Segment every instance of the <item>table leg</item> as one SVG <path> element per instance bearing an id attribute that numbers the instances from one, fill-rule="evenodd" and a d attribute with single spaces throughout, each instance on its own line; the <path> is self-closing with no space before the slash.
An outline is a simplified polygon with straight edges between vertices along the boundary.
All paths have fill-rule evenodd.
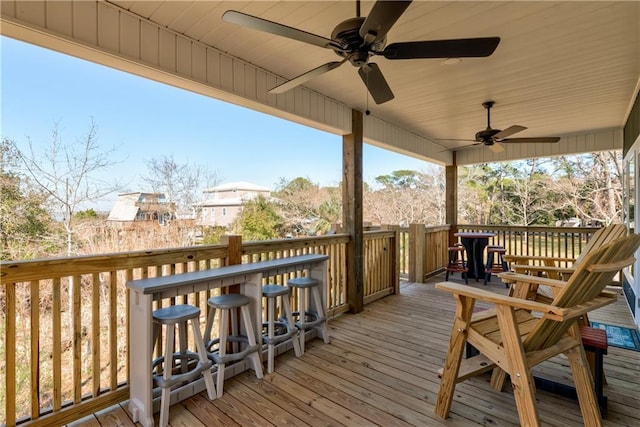
<path id="1" fill-rule="evenodd" d="M 130 390 L 129 407 L 134 422 L 139 422 L 145 427 L 154 427 L 152 392 L 152 355 L 153 349 L 152 336 L 152 295 L 143 294 L 130 289 L 129 322 L 134 326 L 130 328 L 129 357 L 129 384 Z"/>
<path id="2" fill-rule="evenodd" d="M 251 319 L 257 342 L 262 342 L 262 338 L 261 334 L 262 328 L 262 274 L 257 273 L 255 274 L 247 275 L 243 284 L 242 282 L 240 292 L 250 299 L 249 310 L 251 314 Z M 244 328 L 242 328 L 244 333 Z"/>
<path id="3" fill-rule="evenodd" d="M 320 297 L 325 317 L 326 317 L 327 304 L 326 297 L 327 299 L 328 278 L 327 273 L 327 269 L 326 260 L 320 263 L 313 266 L 309 271 L 309 277 L 320 281 Z M 320 335 L 325 343 L 331 343 L 328 334 L 327 319 L 318 329 Z"/>
<path id="4" fill-rule="evenodd" d="M 488 244 L 488 238 L 477 238 L 474 243 L 476 248 L 474 248 L 476 257 L 477 268 L 476 270 L 477 274 L 477 278 L 482 277 L 484 281 L 485 272 L 484 251 Z"/>
<path id="5" fill-rule="evenodd" d="M 478 281 L 477 269 L 475 253 L 475 239 L 463 237 L 462 236 L 461 241 L 462 245 L 464 246 L 467 258 L 467 264 L 468 268 L 467 277 L 470 278 L 474 278 Z"/>

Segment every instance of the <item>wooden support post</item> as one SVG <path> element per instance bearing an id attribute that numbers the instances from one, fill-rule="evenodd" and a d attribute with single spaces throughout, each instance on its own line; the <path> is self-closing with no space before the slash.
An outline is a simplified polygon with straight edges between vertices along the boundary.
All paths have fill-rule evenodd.
<path id="1" fill-rule="evenodd" d="M 220 241 L 221 244 L 227 244 L 227 255 L 225 261 L 225 266 L 240 264 L 242 263 L 242 235 L 222 235 Z M 240 285 L 234 285 L 227 288 L 223 288 L 222 291 L 225 291 L 229 293 L 240 293 Z"/>
<path id="2" fill-rule="evenodd" d="M 350 312 L 355 313 L 362 311 L 364 304 L 364 286 L 363 233 L 362 180 L 363 117 L 362 112 L 352 109 L 352 133 L 343 136 L 343 169 L 342 190 L 343 212 L 343 231 L 351 235 L 346 250 L 347 280 L 347 297 L 350 307 Z"/>
<path id="3" fill-rule="evenodd" d="M 452 154 L 453 161 L 453 165 L 446 166 L 445 170 L 446 180 L 445 198 L 446 210 L 446 223 L 450 225 L 449 234 L 449 246 L 451 246 L 457 242 L 457 238 L 453 235 L 457 230 L 457 180 L 458 174 L 456 160 L 456 154 L 455 150 Z"/>
<path id="4" fill-rule="evenodd" d="M 425 232 L 426 232 L 424 224 L 409 224 L 409 282 L 423 283 L 425 276 L 425 268 L 424 264 L 425 260 Z"/>

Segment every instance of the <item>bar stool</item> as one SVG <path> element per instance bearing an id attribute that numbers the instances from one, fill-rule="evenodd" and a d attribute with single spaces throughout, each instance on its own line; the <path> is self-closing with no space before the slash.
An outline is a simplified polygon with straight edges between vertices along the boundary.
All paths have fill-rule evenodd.
<path id="1" fill-rule="evenodd" d="M 202 374 L 204 377 L 209 399 L 215 399 L 216 393 L 211 372 L 212 363 L 207 356 L 198 321 L 200 313 L 200 308 L 187 304 L 164 307 L 152 312 L 153 324 L 153 343 L 157 343 L 162 325 L 166 326 L 166 338 L 164 355 L 155 359 L 152 364 L 152 370 L 158 372 L 152 376 L 154 384 L 162 389 L 160 419 L 159 426 L 165 427 L 168 423 L 171 389 L 177 385 L 181 385 L 194 380 Z M 191 322 L 197 353 L 187 350 L 187 321 Z M 174 352 L 175 329 L 178 325 L 179 337 L 179 352 Z"/>
<path id="2" fill-rule="evenodd" d="M 319 290 L 320 286 L 320 282 L 315 279 L 307 277 L 297 277 L 287 281 L 287 285 L 292 288 L 297 288 L 298 292 L 298 311 L 293 313 L 293 317 L 297 317 L 298 321 L 295 324 L 300 332 L 300 348 L 301 354 L 304 354 L 306 331 L 317 327 L 326 344 L 330 343 L 326 322 L 326 316 Z M 309 289 L 310 293 L 307 295 L 306 290 Z M 307 296 L 309 299 L 309 305 L 307 305 Z"/>
<path id="3" fill-rule="evenodd" d="M 485 269 L 484 286 L 491 280 L 491 275 L 501 273 L 509 270 L 506 261 L 504 261 L 503 256 L 506 252 L 506 250 L 503 246 L 495 245 L 491 245 L 487 247 L 487 263 Z M 509 285 L 504 284 L 508 289 Z"/>
<path id="4" fill-rule="evenodd" d="M 448 281 L 449 274 L 459 272 L 461 273 L 461 277 L 465 280 L 465 284 L 468 284 L 468 268 L 467 264 L 465 260 L 465 249 L 463 245 L 458 243 L 453 246 L 448 247 L 448 251 L 449 257 L 448 263 L 445 269 L 446 270 L 445 281 Z"/>
<path id="5" fill-rule="evenodd" d="M 262 342 L 268 347 L 267 372 L 271 374 L 274 370 L 274 346 L 291 338 L 296 356 L 300 357 L 302 353 L 301 351 L 297 329 L 294 322 L 289 302 L 290 288 L 280 285 L 269 284 L 262 287 L 262 294 L 267 300 L 267 310 L 266 315 L 267 321 L 262 323 L 263 331 Z M 276 302 L 279 297 L 284 316 L 277 319 L 275 309 Z"/>
<path id="6" fill-rule="evenodd" d="M 259 352 L 261 347 L 256 341 L 256 337 L 249 309 L 250 298 L 240 294 L 227 294 L 209 298 L 208 302 L 209 310 L 204 338 L 208 357 L 217 365 L 217 397 L 222 397 L 226 364 L 250 357 L 257 378 L 263 378 L 262 364 Z M 218 338 L 211 339 L 211 332 L 217 310 L 221 311 Z M 237 319 L 238 309 L 242 318 L 246 335 L 239 335 Z M 233 353 L 227 354 L 227 342 L 232 342 Z M 245 344 L 245 348 L 241 350 L 237 349 L 239 343 Z M 231 335 L 229 335 L 229 318 L 231 314 Z M 213 349 L 217 344 L 217 350 Z"/>

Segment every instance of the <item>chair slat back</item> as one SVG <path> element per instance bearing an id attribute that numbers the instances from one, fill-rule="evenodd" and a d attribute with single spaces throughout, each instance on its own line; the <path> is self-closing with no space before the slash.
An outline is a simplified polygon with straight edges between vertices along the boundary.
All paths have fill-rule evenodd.
<path id="1" fill-rule="evenodd" d="M 626 235 L 627 229 L 624 224 L 612 224 L 597 230 L 584 248 L 574 262 L 574 266 L 581 262 L 590 252 L 619 238 Z"/>
<path id="2" fill-rule="evenodd" d="M 625 237 L 621 237 L 614 241 L 588 253 L 567 282 L 554 299 L 552 304 L 558 307 L 569 308 L 585 303 L 594 299 L 612 282 L 615 276 L 621 270 L 621 261 L 626 261 L 622 264 L 629 265 L 634 261 L 633 255 L 640 245 L 640 235 L 632 234 Z M 527 351 L 545 348 L 556 343 L 566 332 L 575 320 L 564 322 L 560 322 L 548 319 L 542 319 L 530 333 L 523 343 Z"/>

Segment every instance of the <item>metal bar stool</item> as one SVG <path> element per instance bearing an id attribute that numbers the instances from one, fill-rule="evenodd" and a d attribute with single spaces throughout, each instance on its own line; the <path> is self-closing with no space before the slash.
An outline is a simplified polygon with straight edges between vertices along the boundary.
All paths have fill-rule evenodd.
<path id="1" fill-rule="evenodd" d="M 326 316 L 319 290 L 320 286 L 320 282 L 315 279 L 307 277 L 298 277 L 286 281 L 289 287 L 298 289 L 298 311 L 293 313 L 293 317 L 299 319 L 295 324 L 300 332 L 300 348 L 301 354 L 304 354 L 306 331 L 314 328 L 318 329 L 325 343 L 330 343 L 328 335 L 326 320 Z M 307 295 L 306 289 L 310 289 L 310 293 Z M 307 304 L 307 296 L 309 299 L 309 304 Z"/>
<path id="2" fill-rule="evenodd" d="M 293 345 L 296 356 L 300 357 L 302 354 L 299 341 L 298 330 L 294 323 L 289 301 L 290 288 L 280 285 L 269 284 L 262 287 L 262 295 L 267 299 L 267 310 L 266 315 L 267 321 L 262 323 L 263 329 L 263 343 L 268 347 L 267 370 L 268 374 L 274 372 L 274 346 L 291 338 Z M 278 319 L 275 308 L 275 304 L 278 298 L 280 298 L 283 316 Z"/>
<path id="3" fill-rule="evenodd" d="M 162 308 L 153 312 L 153 344 L 158 341 L 160 330 L 163 325 L 167 326 L 166 331 L 166 338 L 164 355 L 155 359 L 152 364 L 153 370 L 157 372 L 152 377 L 155 385 L 162 389 L 160 419 L 159 426 L 165 427 L 168 423 L 171 390 L 174 386 L 185 384 L 196 379 L 202 374 L 204 377 L 209 399 L 215 399 L 216 393 L 211 372 L 212 363 L 208 358 L 200 329 L 199 322 L 200 308 L 190 305 L 184 304 Z M 187 321 L 191 322 L 197 353 L 187 350 Z M 179 335 L 179 352 L 174 352 L 175 329 L 178 325 Z"/>
<path id="4" fill-rule="evenodd" d="M 506 249 L 502 246 L 495 245 L 491 245 L 487 247 L 487 263 L 485 269 L 484 286 L 491 280 L 491 274 L 498 274 L 503 272 L 508 271 L 508 266 L 506 262 L 503 258 L 503 256 L 506 252 Z M 504 284 L 508 289 L 509 285 Z"/>
<path id="5" fill-rule="evenodd" d="M 465 284 L 468 284 L 468 267 L 465 258 L 465 249 L 463 245 L 458 243 L 453 246 L 449 247 L 448 250 L 449 258 L 448 263 L 445 269 L 446 270 L 445 281 L 448 281 L 449 274 L 459 272 L 461 273 L 461 277 L 465 280 Z"/>
<path id="6" fill-rule="evenodd" d="M 239 294 L 228 294 L 209 298 L 208 302 L 209 310 L 204 338 L 208 356 L 217 366 L 217 396 L 222 397 L 226 364 L 244 359 L 248 357 L 251 361 L 257 378 L 263 378 L 263 373 L 260 352 L 260 346 L 256 341 L 256 337 L 249 309 L 249 297 Z M 218 338 L 211 339 L 211 331 L 217 310 L 221 311 Z M 239 308 L 246 334 L 241 336 L 238 330 L 237 313 Z M 227 345 L 230 341 L 233 345 L 233 352 L 227 355 Z M 240 342 L 246 345 L 241 351 L 236 347 Z M 229 335 L 229 318 L 231 314 L 231 335 Z"/>

